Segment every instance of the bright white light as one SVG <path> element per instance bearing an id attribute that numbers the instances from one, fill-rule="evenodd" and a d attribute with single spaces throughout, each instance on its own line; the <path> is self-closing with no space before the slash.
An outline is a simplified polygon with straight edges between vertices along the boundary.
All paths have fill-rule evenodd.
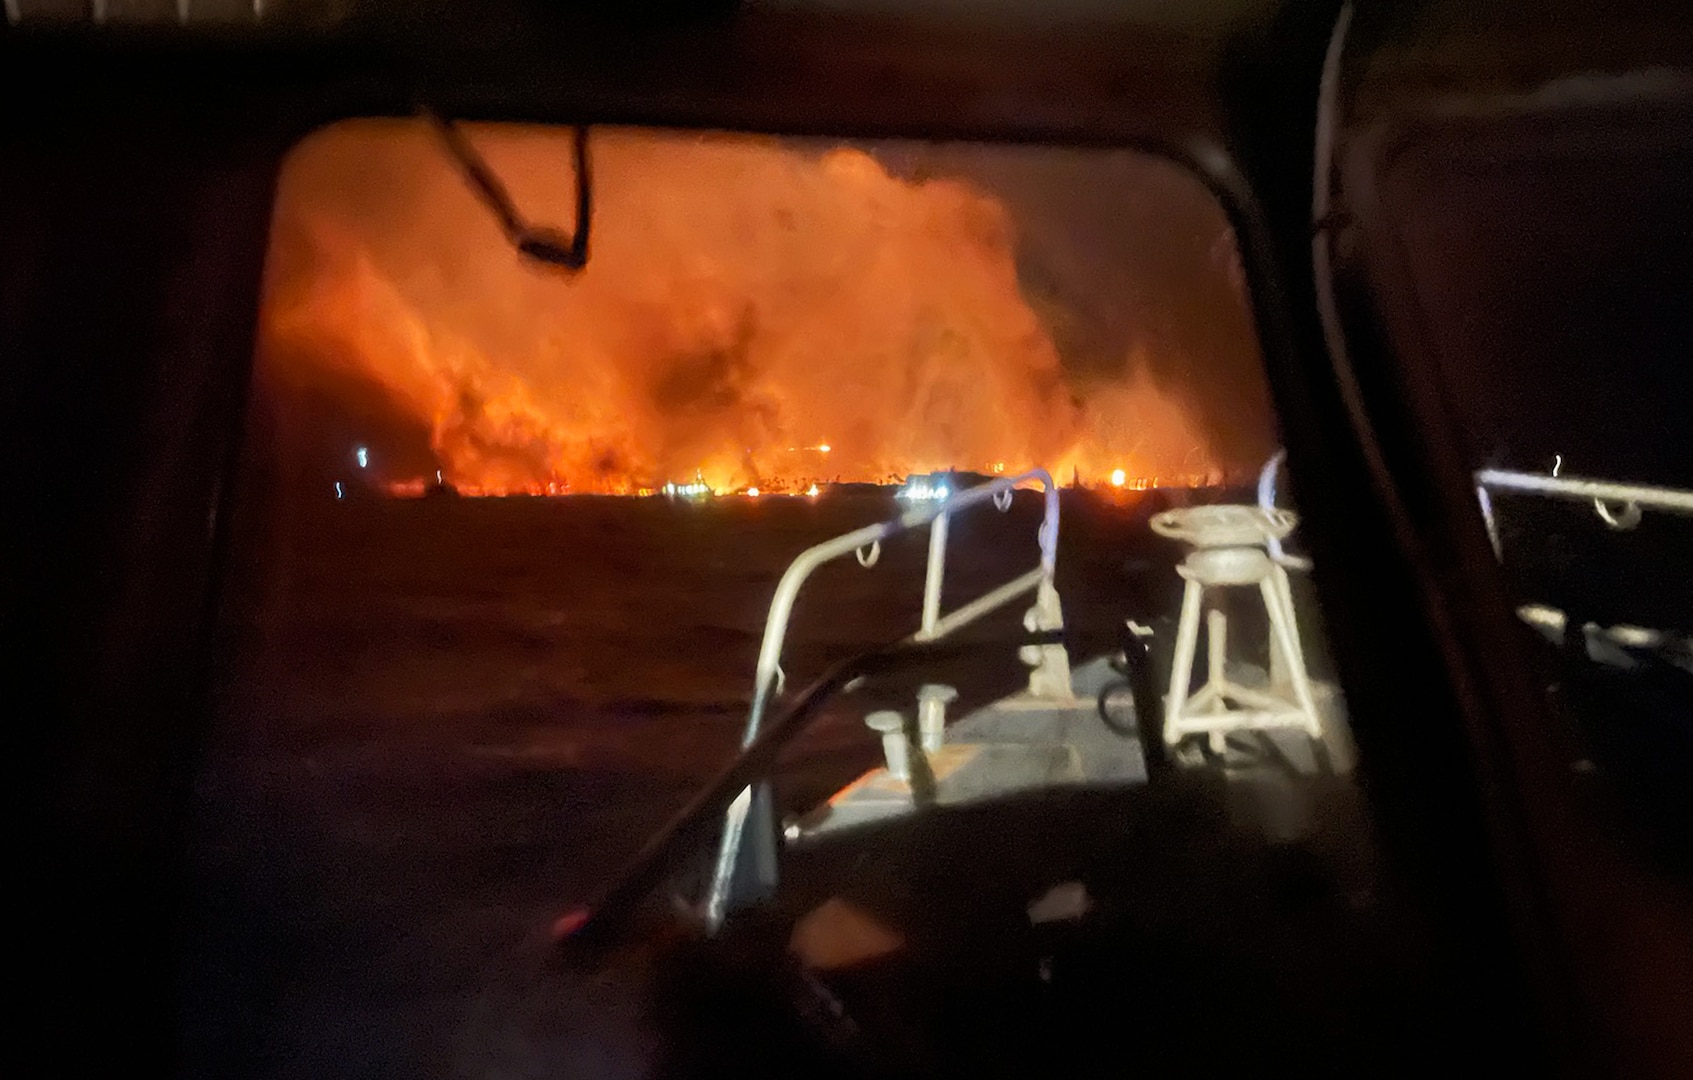
<path id="1" fill-rule="evenodd" d="M 746 493 L 748 497 L 757 498 L 760 494 L 760 489 L 755 486 L 747 488 Z"/>
<path id="2" fill-rule="evenodd" d="M 951 493 L 947 484 L 932 485 L 927 478 L 911 479 L 895 496 L 910 501 L 941 501 L 949 497 Z"/>
<path id="3" fill-rule="evenodd" d="M 368 467 L 368 448 L 364 446 L 360 446 L 356 448 L 356 457 L 358 466 L 362 469 Z"/>
<path id="4" fill-rule="evenodd" d="M 1115 470 L 1111 474 L 1110 479 L 1112 486 L 1121 487 L 1126 483 L 1126 471 L 1120 468 Z"/>
<path id="5" fill-rule="evenodd" d="M 337 499 L 343 499 L 343 494 L 342 485 L 338 480 L 334 484 Z"/>
<path id="6" fill-rule="evenodd" d="M 1561 454 L 1554 454 L 1555 459 L 1552 471 L 1552 475 L 1554 478 L 1558 477 L 1562 462 Z"/>
<path id="7" fill-rule="evenodd" d="M 816 497 L 819 493 L 819 488 L 816 483 L 811 484 L 806 493 L 808 497 Z"/>
<path id="8" fill-rule="evenodd" d="M 816 448 L 820 453 L 827 454 L 831 452 L 832 448 L 828 443 L 821 443 Z"/>

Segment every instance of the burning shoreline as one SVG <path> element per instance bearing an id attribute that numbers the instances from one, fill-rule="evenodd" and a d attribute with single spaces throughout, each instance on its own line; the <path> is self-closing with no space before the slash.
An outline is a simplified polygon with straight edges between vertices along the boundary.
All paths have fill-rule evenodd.
<path id="1" fill-rule="evenodd" d="M 1147 357 L 1133 353 L 1076 367 L 1055 344 L 1068 315 L 1051 297 L 1029 299 L 1019 270 L 1019 228 L 1001 199 L 958 179 L 900 179 L 860 149 L 817 151 L 770 139 L 613 130 L 595 133 L 597 193 L 593 259 L 579 275 L 530 268 L 513 254 L 420 126 L 404 122 L 332 128 L 301 146 L 283 179 L 261 326 L 260 363 L 284 382 L 302 388 L 350 379 L 371 387 L 427 432 L 437 482 L 422 470 L 384 478 L 393 497 L 606 494 L 801 492 L 840 483 L 903 484 L 908 476 L 950 470 L 998 474 L 1041 465 L 1063 480 L 1132 488 L 1215 478 L 1257 461 L 1222 462 L 1184 401 L 1153 378 Z M 538 215 L 563 213 L 568 164 L 559 132 L 491 128 L 476 135 L 493 164 Z M 325 181 L 357 160 L 366 193 Z"/>

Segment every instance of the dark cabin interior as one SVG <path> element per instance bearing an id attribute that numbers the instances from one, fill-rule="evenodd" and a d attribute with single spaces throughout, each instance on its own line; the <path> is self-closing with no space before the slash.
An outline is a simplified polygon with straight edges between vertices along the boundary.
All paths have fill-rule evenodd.
<path id="1" fill-rule="evenodd" d="M 422 104 L 459 118 L 703 126 L 800 135 L 941 137 L 1144 149 L 1194 170 L 1233 222 L 1341 676 L 1356 714 L 1363 774 L 1385 843 L 1464 984 L 1451 992 L 1487 1008 L 1488 1057 L 1573 1075 L 1680 1076 L 1693 1069 L 1693 912 L 1685 870 L 1689 742 L 1681 675 L 1615 688 L 1609 675 L 1572 675 L 1515 620 L 1517 604 L 1546 601 L 1586 620 L 1689 629 L 1693 584 L 1684 569 L 1688 522 L 1654 518 L 1625 536 L 1574 513 L 1530 521 L 1558 541 L 1497 562 L 1477 510 L 1472 472 L 1492 466 L 1544 470 L 1555 453 L 1575 472 L 1674 487 L 1693 485 L 1689 182 L 1693 156 L 1693 26 L 1663 5 L 1360 4 L 1347 46 L 1331 221 L 1311 222 L 1318 84 L 1339 4 L 1080 5 L 1059 19 L 1019 9 L 700 2 L 585 10 L 550 2 L 282 4 L 256 25 L 241 5 L 178 25 L 164 5 L 118 4 L 100 26 L 80 5 L 14 0 L 0 34 L 0 348 L 7 365 L 6 622 L 21 650 L 14 687 L 26 823 L 19 1056 L 45 1075 L 82 1075 L 110 1059 L 141 1075 L 177 1074 L 180 1052 L 179 960 L 190 905 L 184 843 L 222 655 L 214 618 L 231 566 L 226 524 L 245 430 L 254 329 L 277 173 L 286 151 L 308 132 L 345 116 L 410 115 Z M 1569 698 L 1639 696 L 1604 783 L 1571 783 L 1584 732 L 1543 693 L 1552 678 Z M 1346 357 L 1335 357 L 1320 315 L 1312 232 L 1330 234 Z M 1654 845 L 1633 844 L 1630 805 L 1672 825 Z"/>

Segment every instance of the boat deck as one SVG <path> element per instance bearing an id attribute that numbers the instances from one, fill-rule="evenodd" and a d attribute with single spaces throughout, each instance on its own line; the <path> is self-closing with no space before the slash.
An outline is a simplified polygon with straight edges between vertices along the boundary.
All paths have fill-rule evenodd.
<path id="1" fill-rule="evenodd" d="M 1201 755 L 1149 773 L 1137 739 L 1115 734 L 1100 721 L 1091 693 L 1114 675 L 1102 660 L 1075 671 L 1076 704 L 1062 708 L 1014 695 L 959 717 L 934 760 L 934 801 L 916 813 L 910 788 L 874 768 L 791 828 L 780 889 L 767 906 L 739 914 L 661 979 L 658 998 L 673 1035 L 663 1076 L 714 1076 L 744 1060 L 749 1045 L 786 1047 L 780 1067 L 792 1075 L 852 1066 L 869 1075 L 1115 1076 L 1126 1067 L 1161 1077 L 1275 1070 L 1281 1046 L 1311 1075 L 1425 1075 L 1459 1066 L 1466 1017 L 1432 963 L 1424 932 L 1385 873 L 1363 795 L 1346 771 L 1351 758 L 1339 696 L 1329 688 L 1320 697 L 1333 744 L 1317 755 L 1302 731 L 1235 736 L 1221 757 Z M 704 1002 L 689 987 L 788 987 L 789 1002 L 764 1013 L 756 1001 L 716 992 Z M 775 1035 L 798 1016 L 791 1040 Z M 1449 1038 L 1427 1040 L 1430 1024 Z"/>
<path id="2" fill-rule="evenodd" d="M 911 814 L 921 804 L 955 808 L 1051 787 L 1110 788 L 1131 787 L 1149 782 L 1148 765 L 1140 740 L 1113 731 L 1101 721 L 1096 702 L 1102 687 L 1119 677 L 1101 656 L 1072 671 L 1073 700 L 1061 703 L 1019 692 L 972 711 L 948 725 L 942 749 L 926 756 L 933 790 L 921 773 L 910 782 L 894 777 L 884 765 L 872 769 L 787 828 L 788 840 L 799 843 Z M 1349 773 L 1353 756 L 1343 703 L 1332 684 L 1314 682 L 1324 736 L 1319 748 L 1299 729 L 1277 729 L 1231 737 L 1229 748 L 1211 761 L 1228 775 L 1232 786 L 1254 798 L 1238 800 L 1248 818 L 1256 816 L 1268 835 L 1285 840 L 1298 834 L 1309 811 L 1301 807 L 1294 778 Z M 1252 687 L 1268 682 L 1262 667 L 1230 664 L 1229 678 Z M 1203 767 L 1205 762 L 1194 747 L 1183 746 L 1177 759 Z"/>

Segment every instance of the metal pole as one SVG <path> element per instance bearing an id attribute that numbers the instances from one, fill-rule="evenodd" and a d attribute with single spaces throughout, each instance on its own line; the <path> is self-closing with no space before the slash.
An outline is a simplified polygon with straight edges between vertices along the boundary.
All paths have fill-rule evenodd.
<path id="1" fill-rule="evenodd" d="M 1227 621 L 1225 613 L 1216 605 L 1219 601 L 1215 599 L 1206 612 L 1207 650 L 1207 687 L 1215 686 L 1220 696 L 1226 683 L 1226 635 Z"/>
<path id="2" fill-rule="evenodd" d="M 1044 484 L 1045 511 L 1038 539 L 1041 552 L 1041 564 L 1046 582 L 1050 583 L 1055 573 L 1059 531 L 1059 493 L 1056 485 L 1044 470 L 1034 470 L 1025 477 L 1041 479 Z"/>
<path id="3" fill-rule="evenodd" d="M 1025 482 L 1039 481 L 1045 489 L 1046 511 L 1039 535 L 1042 582 L 1049 588 L 1055 571 L 1059 516 L 1058 488 L 1047 471 L 1038 469 L 967 490 L 939 504 L 912 508 L 894 519 L 868 526 L 806 550 L 785 571 L 770 607 L 756 669 L 754 695 L 742 741 L 743 749 L 755 741 L 775 690 L 786 630 L 799 589 L 818 566 L 894 535 L 933 521 L 939 524 L 956 511 L 986 501 Z M 704 904 L 706 924 L 715 929 L 723 920 L 747 822 L 753 806 L 753 788 L 740 792 L 727 810 L 715 866 Z M 931 557 L 928 571 L 934 589 L 926 588 L 924 610 L 927 621 L 932 590 L 935 605 L 932 631 L 925 639 L 937 638 L 963 624 L 962 620 L 939 618 L 939 581 L 944 569 L 945 525 L 931 533 Z M 1002 589 L 990 594 L 995 606 L 1008 598 Z M 966 607 L 973 615 L 989 609 L 979 601 Z M 943 552 L 940 560 L 934 557 L 937 534 Z"/>
<path id="4" fill-rule="evenodd" d="M 1650 485 L 1628 484 L 1582 477 L 1557 477 L 1504 470 L 1479 470 L 1474 477 L 1481 487 L 1537 494 L 1577 501 L 1598 500 L 1606 502 L 1634 503 L 1643 507 L 1693 515 L 1693 492 Z"/>
<path id="5" fill-rule="evenodd" d="M 939 619 L 942 595 L 950 515 L 943 511 L 932 521 L 927 563 L 920 635 L 924 639 L 932 636 Z"/>
<path id="6" fill-rule="evenodd" d="M 1277 487 L 1276 482 L 1278 472 L 1287 457 L 1284 449 L 1279 449 L 1268 460 L 1261 470 L 1257 486 L 1257 501 L 1261 509 L 1272 513 L 1276 508 Z M 1281 540 L 1276 537 L 1267 537 L 1267 548 L 1272 558 L 1281 560 L 1285 555 Z"/>
<path id="7" fill-rule="evenodd" d="M 1501 540 L 1492 506 L 1491 497 L 1485 485 L 1478 483 L 1476 487 L 1476 493 L 1481 510 L 1487 534 L 1495 554 L 1496 559 L 1503 558 Z"/>
<path id="8" fill-rule="evenodd" d="M 1043 570 L 1036 568 L 941 617 L 929 631 L 921 631 L 912 638 L 916 641 L 937 640 L 1028 592 L 1037 591 L 1047 579 Z"/>

